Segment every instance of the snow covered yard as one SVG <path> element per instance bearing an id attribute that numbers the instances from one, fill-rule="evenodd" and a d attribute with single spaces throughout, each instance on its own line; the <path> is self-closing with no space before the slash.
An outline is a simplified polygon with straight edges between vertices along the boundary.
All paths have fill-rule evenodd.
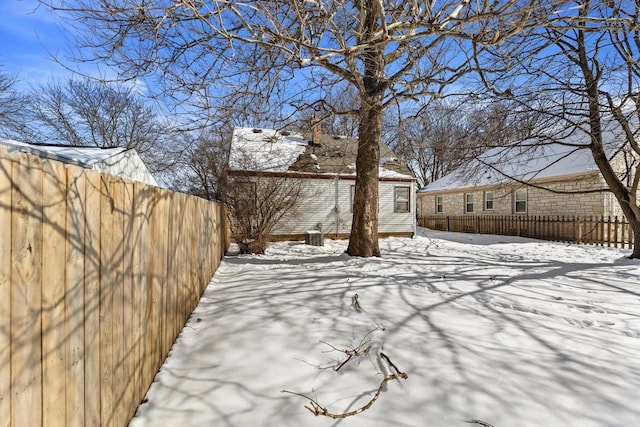
<path id="1" fill-rule="evenodd" d="M 158 375 L 131 426 L 242 426 L 363 426 L 473 426 L 476 419 L 496 427 L 557 426 L 640 426 L 640 262 L 623 258 L 629 251 L 546 242 L 501 236 L 480 236 L 422 230 L 416 239 L 381 239 L 382 259 L 353 259 L 343 254 L 347 241 L 325 241 L 325 247 L 313 247 L 297 242 L 271 244 L 266 255 L 226 257 Z M 310 396 L 333 413 L 352 411 L 368 403 L 391 368 L 380 356 L 381 350 L 409 379 L 391 381 L 371 408 L 358 415 L 338 420 L 313 415 L 303 407 L 310 402 L 302 397 L 280 392 L 284 389 Z M 336 373 L 335 369 L 348 357 L 335 349 L 353 349 L 362 343 L 372 347 L 367 354 L 353 358 Z M 355 293 L 363 310 L 357 311 L 352 304 Z"/>

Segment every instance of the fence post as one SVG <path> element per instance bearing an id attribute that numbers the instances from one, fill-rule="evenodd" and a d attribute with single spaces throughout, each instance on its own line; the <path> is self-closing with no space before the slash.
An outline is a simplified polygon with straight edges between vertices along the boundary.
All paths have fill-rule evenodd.
<path id="1" fill-rule="evenodd" d="M 447 222 L 446 231 L 449 232 L 450 230 L 450 218 L 451 217 L 447 216 Z"/>

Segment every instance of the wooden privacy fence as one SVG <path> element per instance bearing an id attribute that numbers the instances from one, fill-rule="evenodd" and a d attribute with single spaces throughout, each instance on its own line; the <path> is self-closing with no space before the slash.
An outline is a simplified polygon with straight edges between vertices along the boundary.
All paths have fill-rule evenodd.
<path id="1" fill-rule="evenodd" d="M 179 193 L 103 175 L 24 154 L 9 156 L 3 148 L 0 152 L 0 427 L 69 426 L 126 426 L 146 392 L 169 350 L 217 267 L 228 246 L 224 206 Z"/>
<path id="2" fill-rule="evenodd" d="M 453 216 L 431 215 L 418 218 L 418 225 L 428 228 L 445 231 L 503 235 L 512 235 L 547 240 L 573 242 L 614 247 L 633 248 L 634 235 L 626 218 L 610 217 L 545 216 L 512 215 L 508 216 L 492 215 L 467 215 Z"/>

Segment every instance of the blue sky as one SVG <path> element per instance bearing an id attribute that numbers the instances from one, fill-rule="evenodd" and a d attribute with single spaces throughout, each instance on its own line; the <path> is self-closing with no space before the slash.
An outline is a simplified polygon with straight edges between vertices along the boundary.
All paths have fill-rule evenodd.
<path id="1" fill-rule="evenodd" d="M 63 58 L 68 50 L 68 43 L 53 14 L 42 7 L 38 7 L 38 2 L 34 0 L 1 0 L 0 13 L 0 60 L 2 72 L 18 76 L 19 87 L 45 83 L 51 79 L 70 74 L 66 69 L 53 61 L 52 56 L 57 55 Z"/>

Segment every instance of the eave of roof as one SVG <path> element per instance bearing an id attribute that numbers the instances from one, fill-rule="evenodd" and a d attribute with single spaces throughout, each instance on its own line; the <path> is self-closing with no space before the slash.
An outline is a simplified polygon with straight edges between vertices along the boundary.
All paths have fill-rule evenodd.
<path id="1" fill-rule="evenodd" d="M 582 179 L 600 175 L 600 171 L 585 171 L 583 172 L 534 179 L 530 180 L 526 183 L 522 183 L 514 180 L 496 183 L 472 186 L 447 188 L 430 190 L 425 188 L 419 190 L 417 195 L 433 195 L 464 192 L 475 191 L 481 191 L 499 188 L 507 186 L 512 187 L 516 187 L 530 184 L 536 186 L 559 182 L 572 181 L 578 179 Z"/>

